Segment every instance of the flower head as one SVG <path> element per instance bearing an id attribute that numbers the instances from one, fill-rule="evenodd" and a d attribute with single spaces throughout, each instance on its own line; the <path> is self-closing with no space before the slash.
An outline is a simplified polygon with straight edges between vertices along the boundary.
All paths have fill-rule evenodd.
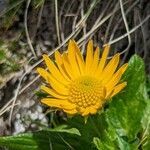
<path id="1" fill-rule="evenodd" d="M 103 107 L 104 103 L 119 92 L 125 87 L 127 83 L 125 82 L 120 83 L 120 80 L 128 65 L 126 63 L 117 70 L 118 66 L 120 57 L 119 53 L 114 56 L 108 63 L 107 58 L 109 52 L 110 46 L 108 45 L 105 47 L 101 56 L 100 56 L 99 46 L 93 51 L 93 42 L 90 40 L 87 46 L 86 58 L 84 59 L 75 41 L 70 40 L 67 51 L 60 55 L 59 51 L 55 51 L 55 63 L 46 55 L 42 55 L 48 68 L 48 70 L 41 68 L 37 68 L 38 73 L 46 80 L 46 86 L 41 86 L 42 90 L 49 94 L 48 98 L 44 98 L 40 101 L 48 106 L 61 109 L 65 112 L 69 114 L 81 114 L 82 116 L 86 116 L 90 114 L 94 114 Z"/>

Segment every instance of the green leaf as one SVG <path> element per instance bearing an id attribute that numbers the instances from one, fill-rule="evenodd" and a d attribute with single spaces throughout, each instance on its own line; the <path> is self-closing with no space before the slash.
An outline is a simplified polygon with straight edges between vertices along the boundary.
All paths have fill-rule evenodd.
<path id="1" fill-rule="evenodd" d="M 53 129 L 49 129 L 48 131 L 55 132 L 63 132 L 73 134 L 77 134 L 75 135 L 81 136 L 80 132 L 78 132 L 80 131 L 75 128 L 69 128 L 69 130 L 67 125 L 62 125 L 60 126 L 59 126 Z"/>
<path id="2" fill-rule="evenodd" d="M 150 98 L 147 102 L 147 107 L 145 108 L 145 112 L 143 117 L 142 122 L 143 131 L 141 139 L 141 143 L 143 150 L 149 150 L 150 148 Z"/>
<path id="3" fill-rule="evenodd" d="M 0 61 L 4 60 L 6 56 L 5 52 L 2 50 L 0 50 Z"/>
<path id="4" fill-rule="evenodd" d="M 145 77 L 144 64 L 142 59 L 136 55 L 135 55 L 130 59 L 129 64 L 129 66 L 123 78 L 124 81 L 127 81 L 127 86 L 121 93 L 114 97 L 105 110 L 102 114 L 90 117 L 89 118 L 86 125 L 85 123 L 84 125 L 83 120 L 81 123 L 81 118 L 73 118 L 70 122 L 71 125 L 79 130 L 82 136 L 80 137 L 87 141 L 85 142 L 92 141 L 91 145 L 94 143 L 98 149 L 105 150 L 107 149 L 112 150 L 120 149 L 122 150 L 127 149 L 131 150 L 133 149 L 137 149 L 139 144 L 140 144 L 140 139 L 139 135 L 142 131 L 142 123 L 141 123 L 143 116 L 145 112 L 146 102 L 147 96 L 145 88 Z M 92 137 L 96 137 L 96 139 L 94 138 Z"/>
<path id="5" fill-rule="evenodd" d="M 79 146 L 77 140 L 79 132 L 77 129 L 73 129 L 65 130 L 62 128 L 64 130 L 59 129 L 58 131 L 57 129 L 46 131 L 41 131 L 33 133 L 28 133 L 12 136 L 4 137 L 0 137 L 0 145 L 8 148 L 11 150 L 45 150 L 52 149 L 56 150 L 63 149 L 73 149 L 72 144 Z"/>
<path id="6" fill-rule="evenodd" d="M 114 97 L 109 105 L 109 109 L 107 109 L 105 114 L 106 122 L 108 123 L 108 127 L 106 130 L 108 134 L 105 134 L 107 141 L 103 141 L 103 142 L 106 147 L 106 143 L 111 143 L 113 140 L 114 146 L 112 143 L 112 148 L 113 150 L 115 144 L 115 149 L 119 148 L 119 149 L 123 150 L 124 149 L 136 149 L 140 140 L 137 135 L 142 131 L 142 126 L 141 121 L 143 117 L 146 105 L 146 101 L 147 95 L 145 92 L 145 80 L 144 65 L 143 60 L 136 55 L 134 55 L 129 62 L 129 66 L 124 76 L 123 80 L 127 82 L 127 86 L 121 93 Z"/>
<path id="7" fill-rule="evenodd" d="M 100 149 L 101 145 L 101 142 L 99 138 L 95 137 L 93 138 L 93 142 L 98 150 L 102 150 Z"/>
<path id="8" fill-rule="evenodd" d="M 148 75 L 147 78 L 146 87 L 147 89 L 146 88 L 149 98 L 150 96 L 150 75 Z"/>

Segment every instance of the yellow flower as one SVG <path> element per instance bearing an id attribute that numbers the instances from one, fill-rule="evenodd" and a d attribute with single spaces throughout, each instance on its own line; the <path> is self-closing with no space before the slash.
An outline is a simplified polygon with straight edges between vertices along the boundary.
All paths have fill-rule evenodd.
<path id="1" fill-rule="evenodd" d="M 93 42 L 90 40 L 87 46 L 87 51 L 85 61 L 75 41 L 70 40 L 68 50 L 61 55 L 57 50 L 55 53 L 55 62 L 49 59 L 48 55 L 42 55 L 48 68 L 48 70 L 41 68 L 37 68 L 38 73 L 46 80 L 48 86 L 41 86 L 42 90 L 49 94 L 49 97 L 41 99 L 41 102 L 49 106 L 61 109 L 65 112 L 69 114 L 81 114 L 82 116 L 86 116 L 90 114 L 94 114 L 103 107 L 103 104 L 109 99 L 115 95 L 119 92 L 125 87 L 127 83 L 125 82 L 120 83 L 121 76 L 125 71 L 128 65 L 129 64 L 125 64 L 117 70 L 118 65 L 120 57 L 119 53 L 114 56 L 108 63 L 107 58 L 109 52 L 110 46 L 108 45 L 104 48 L 101 58 L 99 55 L 99 47 L 96 48 L 94 52 L 93 47 Z"/>

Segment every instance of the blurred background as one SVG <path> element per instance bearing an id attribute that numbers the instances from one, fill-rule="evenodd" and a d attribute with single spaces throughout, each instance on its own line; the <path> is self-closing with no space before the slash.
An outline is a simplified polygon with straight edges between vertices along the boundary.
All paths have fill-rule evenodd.
<path id="1" fill-rule="evenodd" d="M 111 45 L 110 57 L 119 51 L 121 53 L 122 63 L 127 62 L 132 55 L 136 53 L 142 57 L 145 63 L 145 68 L 147 76 L 148 91 L 150 92 L 150 80 L 149 76 L 150 72 L 150 0 L 60 0 L 0 0 L 0 136 L 5 135 L 15 134 L 28 131 L 34 131 L 46 126 L 51 126 L 54 122 L 59 120 L 59 116 L 65 116 L 61 112 L 57 112 L 58 116 L 57 120 L 54 119 L 53 112 L 46 116 L 47 112 L 40 103 L 41 92 L 39 92 L 39 87 L 41 80 L 37 74 L 35 69 L 38 65 L 42 65 L 42 54 L 46 53 L 53 58 L 53 54 L 55 50 L 60 49 L 61 51 L 66 50 L 66 45 L 71 38 L 76 40 L 84 53 L 86 48 L 86 44 L 89 39 L 93 39 L 95 47 L 97 44 L 101 48 L 108 43 Z"/>

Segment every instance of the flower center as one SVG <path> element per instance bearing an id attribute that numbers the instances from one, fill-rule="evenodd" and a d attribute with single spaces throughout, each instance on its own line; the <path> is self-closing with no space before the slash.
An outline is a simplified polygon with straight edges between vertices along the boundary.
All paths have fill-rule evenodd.
<path id="1" fill-rule="evenodd" d="M 76 104 L 77 108 L 84 107 L 84 108 L 92 106 L 99 105 L 104 96 L 104 87 L 102 86 L 100 81 L 92 77 L 87 76 L 83 76 L 79 78 L 75 80 L 74 80 L 70 86 L 69 93 L 69 101 L 75 104 Z"/>

